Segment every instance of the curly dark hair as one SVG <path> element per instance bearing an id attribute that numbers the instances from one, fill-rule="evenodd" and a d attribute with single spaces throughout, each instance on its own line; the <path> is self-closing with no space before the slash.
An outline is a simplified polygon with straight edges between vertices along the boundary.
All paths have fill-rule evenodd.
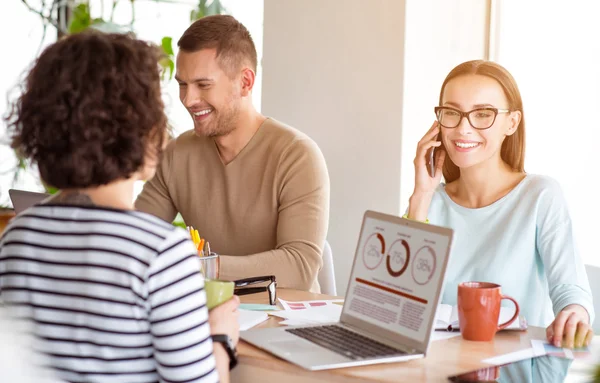
<path id="1" fill-rule="evenodd" d="M 89 31 L 64 38 L 43 51 L 26 77 L 19 98 L 9 106 L 9 112 L 5 117 L 14 150 L 37 165 L 42 179 L 46 184 L 62 189 L 94 187 L 129 177 L 142 168 L 148 156 L 160 155 L 166 135 L 167 121 L 161 96 L 159 62 L 162 57 L 159 49 L 130 35 L 104 33 Z"/>

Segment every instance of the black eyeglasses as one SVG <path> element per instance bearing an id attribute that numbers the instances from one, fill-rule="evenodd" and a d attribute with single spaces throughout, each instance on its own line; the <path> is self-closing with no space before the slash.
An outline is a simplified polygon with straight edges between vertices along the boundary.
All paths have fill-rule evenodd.
<path id="1" fill-rule="evenodd" d="M 244 295 L 258 293 L 266 291 L 268 292 L 269 304 L 274 306 L 276 303 L 276 283 L 277 285 L 276 279 L 274 275 L 267 276 L 260 276 L 242 279 L 234 281 L 235 286 L 234 293 L 236 295 Z M 252 287 L 245 287 L 251 285 L 258 284 L 261 283 L 268 283 L 264 286 Z"/>
<path id="2" fill-rule="evenodd" d="M 442 127 L 451 129 L 457 127 L 460 123 L 463 117 L 466 117 L 470 125 L 474 128 L 480 130 L 484 130 L 490 128 L 494 123 L 496 118 L 499 113 L 510 113 L 510 109 L 499 109 L 490 107 L 474 109 L 468 112 L 463 112 L 457 109 L 449 107 L 435 107 L 434 110 L 438 121 Z"/>

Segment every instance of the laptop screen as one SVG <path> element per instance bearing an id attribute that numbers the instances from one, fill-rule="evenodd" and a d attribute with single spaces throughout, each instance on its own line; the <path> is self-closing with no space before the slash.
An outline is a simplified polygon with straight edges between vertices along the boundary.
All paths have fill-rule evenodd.
<path id="1" fill-rule="evenodd" d="M 16 215 L 21 213 L 30 207 L 36 204 L 40 203 L 50 196 L 50 194 L 25 191 L 21 190 L 11 189 L 10 188 L 9 193 Z"/>
<path id="2" fill-rule="evenodd" d="M 345 303 L 342 314 L 370 323 L 418 342 L 425 342 L 429 326 L 434 318 L 440 294 L 439 290 L 443 281 L 445 266 L 451 240 L 451 231 L 437 230 L 433 225 L 429 231 L 426 225 L 408 225 L 397 217 L 393 220 L 373 218 L 367 214 L 363 223 Z"/>

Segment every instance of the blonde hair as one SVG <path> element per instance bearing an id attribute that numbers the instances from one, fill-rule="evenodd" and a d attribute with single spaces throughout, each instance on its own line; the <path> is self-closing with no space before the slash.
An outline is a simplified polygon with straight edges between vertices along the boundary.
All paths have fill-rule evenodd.
<path id="1" fill-rule="evenodd" d="M 508 101 L 508 109 L 512 111 L 521 111 L 521 116 L 520 122 L 515 133 L 505 138 L 501 148 L 501 159 L 516 171 L 524 172 L 525 144 L 525 122 L 522 99 L 516 82 L 512 76 L 505 68 L 498 64 L 490 61 L 482 60 L 473 60 L 458 65 L 448 74 L 441 87 L 439 99 L 439 105 L 442 105 L 442 100 L 445 88 L 449 81 L 457 77 L 465 75 L 481 75 L 494 79 L 502 88 Z M 446 183 L 452 182 L 459 178 L 460 174 L 460 169 L 446 156 L 443 167 L 443 175 Z"/>

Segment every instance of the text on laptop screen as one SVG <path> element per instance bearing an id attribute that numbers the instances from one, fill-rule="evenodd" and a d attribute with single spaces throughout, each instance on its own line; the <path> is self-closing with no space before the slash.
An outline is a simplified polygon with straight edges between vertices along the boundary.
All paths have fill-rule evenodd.
<path id="1" fill-rule="evenodd" d="M 439 284 L 443 281 L 442 269 L 447 253 L 450 237 L 372 218 L 365 218 L 356 256 L 343 313 L 421 342 L 425 340 L 429 318 L 434 315 L 437 306 L 436 293 Z"/>

